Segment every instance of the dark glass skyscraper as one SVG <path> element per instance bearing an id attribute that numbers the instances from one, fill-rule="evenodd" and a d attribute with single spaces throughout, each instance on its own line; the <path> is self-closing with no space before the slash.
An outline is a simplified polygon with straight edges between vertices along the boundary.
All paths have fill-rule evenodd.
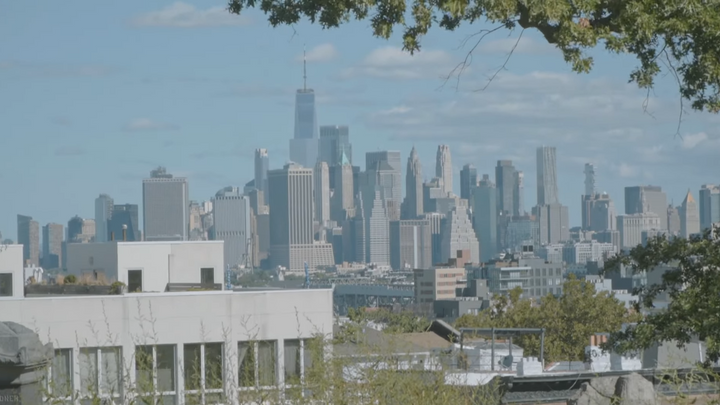
<path id="1" fill-rule="evenodd" d="M 348 126 L 342 126 L 330 125 L 320 127 L 319 150 L 318 159 L 327 163 L 329 167 L 341 164 L 340 160 L 343 153 L 352 166 L 352 147 L 349 138 L 349 130 Z"/>
<path id="2" fill-rule="evenodd" d="M 137 204 L 113 205 L 113 216 L 108 222 L 108 233 L 113 235 L 112 238 L 117 241 L 123 240 L 123 225 L 127 226 L 125 236 L 127 241 L 140 241 L 141 239 L 138 218 L 139 209 Z"/>

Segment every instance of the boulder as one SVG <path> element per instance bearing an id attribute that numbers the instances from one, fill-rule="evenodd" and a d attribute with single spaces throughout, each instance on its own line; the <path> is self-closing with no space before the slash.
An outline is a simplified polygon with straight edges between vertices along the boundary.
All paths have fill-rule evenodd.
<path id="1" fill-rule="evenodd" d="M 600 377 L 591 379 L 588 383 L 583 383 L 578 393 L 568 400 L 568 405 L 657 405 L 658 403 L 656 394 L 652 383 L 637 373 L 634 373 L 617 377 Z"/>

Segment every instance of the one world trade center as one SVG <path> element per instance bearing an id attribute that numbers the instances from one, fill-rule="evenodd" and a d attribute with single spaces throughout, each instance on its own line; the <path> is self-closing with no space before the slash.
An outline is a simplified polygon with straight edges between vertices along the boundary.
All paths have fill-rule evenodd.
<path id="1" fill-rule="evenodd" d="M 318 134 L 317 117 L 315 105 L 315 95 L 313 90 L 306 87 L 306 63 L 304 58 L 303 63 L 303 88 L 296 91 L 294 137 L 290 141 L 290 160 L 305 167 L 312 168 L 316 164 L 318 149 Z"/>

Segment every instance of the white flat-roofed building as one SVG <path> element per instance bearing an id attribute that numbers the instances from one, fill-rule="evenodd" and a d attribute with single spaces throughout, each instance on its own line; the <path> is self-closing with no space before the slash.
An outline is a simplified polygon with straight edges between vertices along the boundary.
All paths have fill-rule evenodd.
<path id="1" fill-rule="evenodd" d="M 75 274 L 78 278 L 89 275 L 94 278 L 102 276 L 110 282 L 119 281 L 127 285 L 128 291 L 159 292 L 166 291 L 168 284 L 224 284 L 224 248 L 223 241 L 179 241 L 157 242 L 116 242 L 84 244 L 67 244 L 67 274 Z"/>
<path id="2" fill-rule="evenodd" d="M 282 386 L 291 378 L 301 378 L 308 363 L 307 340 L 317 336 L 332 337 L 333 313 L 332 289 L 156 292 L 121 292 L 116 295 L 60 295 L 33 297 L 24 295 L 22 245 L 11 245 L 0 252 L 0 279 L 12 283 L 11 295 L 0 298 L 1 321 L 16 322 L 37 332 L 41 341 L 53 343 L 55 355 L 48 373 L 53 398 L 64 392 L 80 393 L 80 403 L 86 403 L 97 389 L 101 398 L 113 398 L 116 403 L 124 403 L 142 386 L 143 376 L 152 376 L 152 391 L 163 404 L 196 403 L 201 392 L 205 403 L 226 402 L 219 397 L 236 398 L 239 391 L 261 387 Z M 121 272 L 137 267 L 147 270 L 148 280 L 161 280 L 159 273 L 166 273 L 169 267 L 159 259 L 159 255 L 173 255 L 181 265 L 178 275 L 197 267 L 196 276 L 204 260 L 222 263 L 223 251 L 221 242 L 125 243 L 93 243 L 97 248 L 73 251 L 74 269 L 83 268 L 80 263 L 92 256 L 96 267 Z M 248 371 L 253 378 L 240 378 L 241 370 Z M 144 367 L 139 359 L 148 359 Z"/>
<path id="3" fill-rule="evenodd" d="M 0 244 L 0 300 L 11 298 L 22 298 L 24 295 L 23 245 L 19 244 L 8 245 Z M 2 301 L 0 301 L 0 316 L 4 315 Z"/>

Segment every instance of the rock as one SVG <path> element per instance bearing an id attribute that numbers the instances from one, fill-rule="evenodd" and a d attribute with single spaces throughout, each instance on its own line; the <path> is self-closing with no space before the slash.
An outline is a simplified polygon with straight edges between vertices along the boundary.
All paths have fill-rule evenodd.
<path id="1" fill-rule="evenodd" d="M 616 386 L 615 396 L 620 399 L 618 405 L 654 405 L 658 403 L 653 384 L 638 374 L 634 373 L 629 375 L 621 376 L 618 380 Z"/>
<path id="2" fill-rule="evenodd" d="M 618 377 L 600 377 L 592 379 L 587 383 L 583 383 L 578 393 L 568 400 L 568 405 L 655 405 L 658 403 L 654 388 L 651 382 L 638 374 L 634 373 Z"/>

